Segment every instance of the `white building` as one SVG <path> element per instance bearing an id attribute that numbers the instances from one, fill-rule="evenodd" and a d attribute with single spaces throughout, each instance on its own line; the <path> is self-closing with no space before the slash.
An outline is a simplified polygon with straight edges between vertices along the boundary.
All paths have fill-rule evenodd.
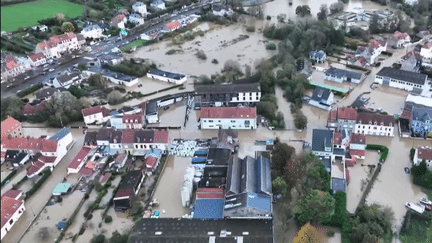
<path id="1" fill-rule="evenodd" d="M 229 6 L 220 4 L 213 4 L 212 7 L 213 14 L 216 16 L 220 16 L 222 17 L 227 16 L 231 16 L 233 13 L 233 11 Z"/>
<path id="2" fill-rule="evenodd" d="M 112 24 L 110 25 L 116 28 L 124 29 L 125 28 L 125 24 L 127 21 L 127 19 L 125 15 L 124 14 L 120 14 L 116 16 L 111 20 L 110 24 Z"/>
<path id="3" fill-rule="evenodd" d="M 83 28 L 83 29 L 81 32 L 81 33 L 84 37 L 85 38 L 99 38 L 103 37 L 103 30 L 99 25 L 95 24 L 91 24 Z"/>
<path id="4" fill-rule="evenodd" d="M 375 82 L 383 85 L 401 89 L 409 91 L 413 91 L 416 93 L 421 93 L 425 86 L 427 79 L 427 75 L 419 73 L 402 70 L 390 68 L 391 67 L 384 67 L 376 74 L 375 78 Z"/>
<path id="5" fill-rule="evenodd" d="M 92 124 L 98 125 L 103 123 L 109 120 L 109 111 L 107 108 L 100 106 L 94 106 L 82 110 L 83 118 L 84 116 L 84 121 L 86 125 L 94 125 Z"/>
<path id="6" fill-rule="evenodd" d="M 39 52 L 40 53 L 29 53 L 28 56 L 32 66 L 36 67 L 42 65 L 46 63 L 46 59 L 43 53 Z"/>
<path id="7" fill-rule="evenodd" d="M 137 25 L 140 25 L 144 24 L 144 20 L 142 16 L 137 13 L 134 13 L 130 15 L 128 20 L 130 20 L 128 21 Z"/>
<path id="8" fill-rule="evenodd" d="M 325 79 L 328 80 L 340 83 L 345 82 L 349 82 L 358 84 L 361 81 L 362 75 L 361 73 L 354 72 L 342 69 L 334 68 L 330 68 L 325 71 Z"/>
<path id="9" fill-rule="evenodd" d="M 203 107 L 201 111 L 199 120 L 201 129 L 220 129 L 218 128 L 227 129 L 252 129 L 252 130 L 257 128 L 257 122 L 256 107 Z"/>
<path id="10" fill-rule="evenodd" d="M 138 78 L 136 77 L 116 72 L 111 71 L 106 69 L 102 69 L 96 68 L 97 69 L 92 69 L 84 71 L 82 72 L 89 76 L 93 74 L 101 74 L 108 80 L 116 84 L 125 86 L 130 87 L 138 83 Z"/>
<path id="11" fill-rule="evenodd" d="M 401 48 L 407 45 L 411 42 L 411 39 L 408 33 L 396 31 L 395 33 L 389 36 L 387 42 L 388 46 L 392 47 Z"/>
<path id="12" fill-rule="evenodd" d="M 334 94 L 328 89 L 320 87 L 315 87 L 313 94 L 309 101 L 309 104 L 317 107 L 322 109 L 329 110 L 331 109 L 334 99 Z"/>
<path id="13" fill-rule="evenodd" d="M 413 5 L 417 5 L 418 4 L 418 0 L 405 0 L 405 2 L 404 0 L 405 4 L 413 6 Z"/>
<path id="14" fill-rule="evenodd" d="M 69 164 L 67 169 L 67 173 L 69 174 L 78 173 L 85 164 L 87 161 L 88 156 L 91 149 L 88 147 L 82 147 L 81 149 L 74 158 Z"/>
<path id="15" fill-rule="evenodd" d="M 310 51 L 309 54 L 310 59 L 313 60 L 318 63 L 324 63 L 326 59 L 326 53 L 324 51 L 320 50 L 319 51 L 315 50 L 316 51 Z"/>
<path id="16" fill-rule="evenodd" d="M 166 82 L 178 84 L 185 83 L 183 82 L 187 81 L 187 76 L 183 74 L 173 73 L 164 71 L 157 69 L 153 69 L 148 71 L 147 76 L 148 78 L 160 80 Z"/>
<path id="17" fill-rule="evenodd" d="M 68 73 L 66 74 L 60 75 L 55 77 L 53 81 L 53 84 L 54 88 L 60 88 L 62 87 L 68 89 L 71 85 L 78 84 L 82 81 L 82 79 L 79 73 Z"/>
<path id="18" fill-rule="evenodd" d="M 150 3 L 150 7 L 155 10 L 162 10 L 166 8 L 165 5 L 165 3 L 161 0 L 154 0 L 154 1 Z"/>
<path id="19" fill-rule="evenodd" d="M 32 28 L 33 30 L 37 30 L 38 26 L 39 28 L 39 30 L 45 32 L 49 29 L 48 28 L 46 25 L 41 25 L 37 26 L 33 26 Z"/>
<path id="20" fill-rule="evenodd" d="M 142 2 L 136 2 L 136 3 L 132 5 L 132 8 L 134 12 L 138 12 L 141 16 L 145 17 L 147 14 L 147 8 L 146 4 L 145 4 Z"/>
<path id="21" fill-rule="evenodd" d="M 430 147 L 419 147 L 421 148 L 417 148 L 415 152 L 413 162 L 417 165 L 423 161 L 424 159 L 426 163 L 428 169 L 432 171 L 432 148 Z"/>
<path id="22" fill-rule="evenodd" d="M 1 239 L 3 239 L 6 234 L 12 229 L 13 225 L 17 222 L 24 212 L 25 210 L 24 202 L 13 198 L 2 196 L 1 199 Z"/>
<path id="23" fill-rule="evenodd" d="M 432 57 L 432 42 L 427 42 L 425 43 L 424 43 L 420 51 L 420 55 L 424 58 L 427 59 L 431 59 Z"/>
<path id="24" fill-rule="evenodd" d="M 256 84 L 232 84 L 228 85 L 224 84 L 220 85 L 195 85 L 195 104 L 202 106 L 224 106 L 237 105 L 241 104 L 247 106 L 253 103 L 260 102 L 261 94 L 260 85 L 255 83 Z"/>
<path id="25" fill-rule="evenodd" d="M 359 112 L 357 118 L 357 123 L 355 127 L 354 133 L 358 134 L 371 135 L 382 136 L 386 136 L 393 137 L 394 135 L 395 120 L 393 116 L 374 113 L 363 112 Z"/>

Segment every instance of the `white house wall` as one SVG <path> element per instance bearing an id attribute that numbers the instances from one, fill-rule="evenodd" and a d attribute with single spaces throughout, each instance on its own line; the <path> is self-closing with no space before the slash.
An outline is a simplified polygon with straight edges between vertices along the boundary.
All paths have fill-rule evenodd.
<path id="1" fill-rule="evenodd" d="M 22 203 L 20 207 L 18 209 L 12 216 L 8 221 L 1 229 L 1 239 L 10 231 L 13 226 L 19 219 L 22 215 L 24 213 L 25 209 L 24 203 Z M 12 220 L 12 223 L 9 222 Z"/>
<path id="2" fill-rule="evenodd" d="M 257 127 L 256 119 L 251 118 L 247 119 L 241 118 L 242 119 L 237 118 L 233 119 L 219 118 L 201 118 L 201 129 L 219 129 L 220 126 L 223 129 L 256 129 Z M 249 121 L 249 126 L 245 126 L 245 121 Z"/>

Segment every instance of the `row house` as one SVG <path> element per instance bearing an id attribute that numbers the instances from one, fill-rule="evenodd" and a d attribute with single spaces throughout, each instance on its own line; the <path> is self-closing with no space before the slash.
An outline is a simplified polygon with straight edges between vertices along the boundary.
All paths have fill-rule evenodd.
<path id="1" fill-rule="evenodd" d="M 1 239 L 3 239 L 6 235 L 23 214 L 25 211 L 24 201 L 19 199 L 22 195 L 22 191 L 16 190 L 9 190 L 1 196 Z"/>
<path id="2" fill-rule="evenodd" d="M 48 59 L 57 58 L 61 56 L 60 53 L 60 49 L 56 42 L 55 41 L 50 39 L 50 40 L 38 43 L 36 46 L 35 51 L 35 53 L 43 53 L 44 56 Z"/>
<path id="3" fill-rule="evenodd" d="M 427 59 L 431 59 L 432 57 L 432 42 L 427 42 L 423 44 L 420 50 L 420 54 L 423 58 Z"/>
<path id="4" fill-rule="evenodd" d="M 195 103 L 199 104 L 199 106 L 232 106 L 240 104 L 245 105 L 251 105 L 260 102 L 261 96 L 261 89 L 259 84 L 237 84 L 235 85 L 195 85 Z"/>
<path id="5" fill-rule="evenodd" d="M 5 62 L 4 67 L 3 69 L 2 67 L 2 78 L 12 78 L 17 76 L 25 72 L 29 69 L 25 65 L 21 65 L 16 58 L 12 56 L 14 58 Z"/>
<path id="6" fill-rule="evenodd" d="M 55 167 L 66 154 L 67 152 L 67 147 L 72 141 L 72 136 L 70 130 L 65 127 L 48 139 L 44 138 L 29 138 L 31 137 L 23 138 L 18 137 L 16 138 L 9 137 L 1 140 L 1 151 L 4 152 L 11 150 L 23 151 L 34 157 L 37 153 L 41 153 L 38 159 L 27 171 L 27 176 L 30 178 L 37 174 L 47 167 Z"/>
<path id="7" fill-rule="evenodd" d="M 349 145 L 349 153 L 352 158 L 354 157 L 357 159 L 364 159 L 365 157 L 366 142 L 366 138 L 365 135 L 361 134 L 352 134 L 350 138 Z"/>
<path id="8" fill-rule="evenodd" d="M 386 136 L 393 137 L 394 135 L 395 120 L 393 116 L 374 113 L 363 112 L 359 112 L 357 118 L 357 122 L 355 128 L 354 133 L 367 135 Z"/>
<path id="9" fill-rule="evenodd" d="M 136 156 L 144 156 L 146 151 L 154 149 L 161 149 L 162 151 L 166 151 L 169 139 L 168 131 L 164 130 L 143 130 L 123 129 L 101 128 L 97 133 L 94 139 L 96 143 L 96 146 L 104 146 L 109 148 L 109 153 L 112 154 L 121 153 L 125 153 L 130 154 Z"/>
<path id="10" fill-rule="evenodd" d="M 12 117 L 10 116 L 8 116 L 5 120 L 1 122 L 1 141 L 9 136 L 14 137 L 23 137 L 23 134 L 22 127 L 21 123 Z"/>
<path id="11" fill-rule="evenodd" d="M 199 120 L 201 130 L 202 129 L 251 129 L 253 130 L 257 128 L 257 116 L 255 107 L 203 107 L 200 113 Z"/>
<path id="12" fill-rule="evenodd" d="M 108 121 L 110 116 L 109 115 L 110 111 L 106 108 L 102 106 L 94 106 L 92 107 L 86 108 L 82 110 L 84 121 L 87 126 L 90 125 L 94 125 L 92 124 L 98 125 Z"/>
<path id="13" fill-rule="evenodd" d="M 38 52 L 40 53 L 29 53 L 28 56 L 29 60 L 30 58 L 31 64 L 31 65 L 35 67 L 40 66 L 45 64 L 47 60 L 42 52 Z"/>
<path id="14" fill-rule="evenodd" d="M 57 58 L 60 57 L 60 54 L 69 51 L 75 50 L 79 48 L 81 46 L 78 40 L 78 36 L 71 32 L 68 33 L 65 33 L 61 35 L 50 37 L 48 41 L 41 42 L 36 45 L 35 53 L 43 53 L 44 56 L 49 59 L 53 58 Z"/>
<path id="15" fill-rule="evenodd" d="M 334 130 L 339 131 L 343 130 L 354 131 L 356 123 L 357 117 L 357 111 L 355 108 L 347 107 L 339 107 L 335 110 L 330 111 L 327 121 L 327 128 Z"/>
<path id="16" fill-rule="evenodd" d="M 91 150 L 91 148 L 83 146 L 77 154 L 69 164 L 67 168 L 67 172 L 69 176 L 69 174 L 78 173 L 85 164 L 87 162 L 88 156 Z"/>
<path id="17" fill-rule="evenodd" d="M 427 80 L 427 75 L 419 73 L 392 68 L 388 67 L 384 67 L 376 74 L 375 78 L 375 82 L 379 84 L 409 91 L 413 91 L 415 93 L 421 93 L 425 87 Z"/>
<path id="18" fill-rule="evenodd" d="M 411 38 L 408 33 L 396 31 L 396 32 L 389 36 L 387 40 L 388 46 L 396 48 L 400 48 L 404 47 L 410 43 L 411 42 Z"/>

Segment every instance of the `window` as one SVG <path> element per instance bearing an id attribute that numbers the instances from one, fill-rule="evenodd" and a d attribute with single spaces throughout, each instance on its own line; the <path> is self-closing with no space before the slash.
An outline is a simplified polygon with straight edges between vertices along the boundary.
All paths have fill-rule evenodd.
<path id="1" fill-rule="evenodd" d="M 9 222 L 10 225 L 11 223 L 11 226 L 14 222 L 14 220 L 12 218 Z"/>
<path id="2" fill-rule="evenodd" d="M 218 120 L 219 124 L 221 121 L 222 120 Z"/>
<path id="3" fill-rule="evenodd" d="M 141 145 L 141 149 L 143 149 L 143 145 Z"/>
<path id="4" fill-rule="evenodd" d="M 245 124 L 245 127 L 249 127 L 250 125 L 250 121 L 248 120 L 246 120 L 244 124 Z"/>
<path id="5" fill-rule="evenodd" d="M 247 98 L 243 97 L 243 101 Z"/>
<path id="6" fill-rule="evenodd" d="M 212 120 L 207 120 L 212 123 L 214 121 Z"/>
<path id="7" fill-rule="evenodd" d="M 231 120 L 231 123 L 235 123 L 236 121 L 235 120 Z"/>

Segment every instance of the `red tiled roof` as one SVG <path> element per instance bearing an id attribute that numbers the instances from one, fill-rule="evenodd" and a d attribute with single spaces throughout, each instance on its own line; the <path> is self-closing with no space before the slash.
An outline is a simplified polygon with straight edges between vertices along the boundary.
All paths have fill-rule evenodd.
<path id="1" fill-rule="evenodd" d="M 30 175 L 37 173 L 41 168 L 45 167 L 45 164 L 39 161 L 36 161 L 32 166 L 27 169 L 27 173 L 25 174 Z"/>
<path id="2" fill-rule="evenodd" d="M 54 163 L 57 158 L 57 156 L 47 156 L 41 155 L 38 159 L 38 161 L 43 163 L 45 164 L 50 163 Z"/>
<path id="3" fill-rule="evenodd" d="M 369 45 L 369 49 L 376 49 L 376 48 L 385 46 L 385 42 L 383 41 L 377 40 L 373 40 Z"/>
<path id="4" fill-rule="evenodd" d="M 166 24 L 166 28 L 170 29 L 170 30 L 179 28 L 181 25 L 178 21 L 172 21 L 174 22 L 169 22 L 171 23 Z"/>
<path id="5" fill-rule="evenodd" d="M 365 156 L 365 150 L 353 150 L 351 149 L 349 153 L 350 153 L 351 157 L 352 157 L 356 156 L 361 157 Z"/>
<path id="6" fill-rule="evenodd" d="M 333 143 L 336 145 L 341 145 L 342 143 L 342 133 L 338 132 L 335 132 L 334 135 L 333 139 Z"/>
<path id="7" fill-rule="evenodd" d="M 423 160 L 423 159 L 428 160 L 432 160 L 432 149 L 420 148 L 418 148 L 418 159 Z"/>
<path id="8" fill-rule="evenodd" d="M 123 160 L 128 156 L 124 153 L 120 153 L 116 156 L 115 161 L 115 162 L 119 163 L 123 163 Z"/>
<path id="9" fill-rule="evenodd" d="M 15 67 L 19 67 L 19 64 L 15 61 L 8 61 L 10 62 L 6 62 L 6 68 L 9 70 L 11 70 L 15 68 Z"/>
<path id="10" fill-rule="evenodd" d="M 109 177 L 110 179 L 111 174 L 110 172 L 106 172 L 102 175 L 104 176 L 100 179 L 100 183 L 103 184 L 108 181 Z"/>
<path id="11" fill-rule="evenodd" d="M 366 139 L 365 135 L 361 134 L 352 134 L 351 137 L 350 143 L 353 144 L 366 144 Z"/>
<path id="12" fill-rule="evenodd" d="M 21 125 L 21 123 L 12 117 L 8 116 L 1 124 L 1 136 L 2 138 L 8 134 Z"/>
<path id="13" fill-rule="evenodd" d="M 43 59 L 46 57 L 42 54 L 44 53 L 38 52 L 40 53 L 29 53 L 28 56 L 33 62 L 35 62 L 41 59 Z"/>
<path id="14" fill-rule="evenodd" d="M 131 124 L 129 123 L 138 124 L 142 124 L 143 120 L 143 115 L 141 114 L 124 114 L 122 118 L 123 123 L 126 123 Z"/>
<path id="15" fill-rule="evenodd" d="M 1 197 L 1 229 L 6 224 L 13 215 L 20 207 L 23 203 L 22 201 L 17 200 L 7 197 Z"/>
<path id="16" fill-rule="evenodd" d="M 124 129 L 122 133 L 122 142 L 125 143 L 134 143 L 134 139 L 135 131 L 131 129 Z"/>
<path id="17" fill-rule="evenodd" d="M 68 166 L 68 168 L 73 169 L 77 169 L 81 163 L 83 163 L 84 158 L 87 156 L 91 149 L 87 147 L 82 147 L 81 149 L 70 163 Z"/>
<path id="18" fill-rule="evenodd" d="M 5 157 L 6 152 L 1 152 L 1 158 L 4 159 Z"/>
<path id="19" fill-rule="evenodd" d="M 5 60 L 6 62 L 13 61 L 15 60 L 15 56 L 11 55 L 6 55 Z"/>
<path id="20" fill-rule="evenodd" d="M 146 161 L 146 167 L 154 168 L 155 164 L 156 166 L 157 158 L 150 156 L 148 158 L 147 156 L 145 163 Z"/>
<path id="21" fill-rule="evenodd" d="M 154 133 L 154 143 L 168 143 L 168 138 L 169 134 L 168 131 L 164 130 L 155 130 Z"/>
<path id="22" fill-rule="evenodd" d="M 23 107 L 22 112 L 23 115 L 33 115 L 38 112 L 43 110 L 45 107 L 45 101 L 43 101 L 37 105 L 33 106 L 28 103 Z"/>
<path id="23" fill-rule="evenodd" d="M 131 188 L 127 188 L 127 189 L 118 190 L 117 193 L 116 193 L 114 198 L 118 198 L 130 196 L 133 194 L 133 190 Z"/>
<path id="24" fill-rule="evenodd" d="M 355 108 L 347 107 L 341 107 L 337 109 L 337 117 L 338 119 L 351 120 L 356 120 L 357 116 L 357 110 Z"/>
<path id="25" fill-rule="evenodd" d="M 56 152 L 57 150 L 57 148 L 58 144 L 56 140 L 46 140 L 43 142 L 42 151 L 45 152 Z"/>
<path id="26" fill-rule="evenodd" d="M 373 125 L 376 121 L 377 125 L 381 125 L 381 122 L 383 122 L 384 126 L 390 126 L 390 122 L 392 127 L 393 126 L 395 125 L 395 120 L 393 116 L 389 115 L 378 114 L 376 113 L 359 112 L 358 115 L 357 119 L 357 123 L 366 124 L 364 125 L 369 124 L 370 121 L 372 125 Z"/>
<path id="27" fill-rule="evenodd" d="M 409 37 L 408 33 L 404 32 L 401 32 L 397 31 L 393 34 L 392 35 L 393 37 L 397 39 L 406 39 L 404 38 Z"/>
<path id="28" fill-rule="evenodd" d="M 337 119 L 337 110 L 331 110 L 328 116 L 327 122 L 328 121 L 336 121 Z"/>
<path id="29" fill-rule="evenodd" d="M 256 108 L 254 107 L 203 107 L 201 110 L 200 114 L 200 118 L 256 118 Z"/>
<path id="30" fill-rule="evenodd" d="M 92 107 L 86 108 L 82 110 L 83 115 L 86 116 L 95 114 L 103 112 L 103 107 L 101 106 L 94 106 Z"/>
<path id="31" fill-rule="evenodd" d="M 345 164 L 348 165 L 354 166 L 356 164 L 357 160 L 358 159 L 354 156 L 353 155 L 351 159 L 345 159 Z"/>
<path id="32" fill-rule="evenodd" d="M 18 200 L 21 194 L 22 194 L 22 190 L 17 190 L 11 189 L 9 190 L 2 195 L 1 196 L 2 198 L 5 197 L 11 198 L 17 200 Z"/>
<path id="33" fill-rule="evenodd" d="M 196 192 L 196 198 L 199 199 L 220 199 L 224 198 L 224 192 L 223 188 L 198 188 Z"/>
<path id="34" fill-rule="evenodd" d="M 32 150 L 39 150 L 43 152 L 55 152 L 57 148 L 57 141 L 50 140 L 46 140 L 41 138 L 27 138 L 14 137 L 10 138 L 6 138 L 2 139 L 2 145 L 3 145 L 8 149 L 19 149 L 17 148 Z"/>

